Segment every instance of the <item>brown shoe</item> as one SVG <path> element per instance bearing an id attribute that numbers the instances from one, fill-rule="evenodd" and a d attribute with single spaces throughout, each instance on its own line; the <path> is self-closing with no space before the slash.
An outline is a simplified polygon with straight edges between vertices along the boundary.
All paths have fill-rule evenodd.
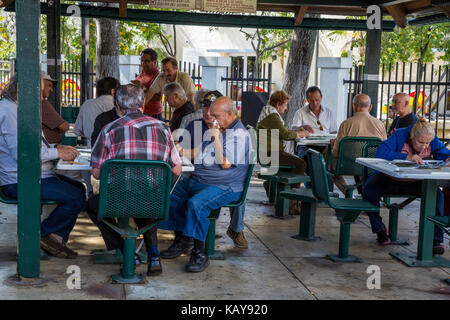
<path id="1" fill-rule="evenodd" d="M 236 232 L 234 231 L 229 227 L 226 233 L 233 241 L 235 246 L 239 248 L 248 249 L 248 244 L 247 240 L 246 240 L 243 232 Z"/>
<path id="2" fill-rule="evenodd" d="M 76 258 L 77 254 L 63 244 L 62 244 L 57 241 L 52 237 L 48 235 L 44 237 L 41 237 L 40 244 L 41 248 L 46 252 L 51 255 L 59 258 L 72 259 Z"/>

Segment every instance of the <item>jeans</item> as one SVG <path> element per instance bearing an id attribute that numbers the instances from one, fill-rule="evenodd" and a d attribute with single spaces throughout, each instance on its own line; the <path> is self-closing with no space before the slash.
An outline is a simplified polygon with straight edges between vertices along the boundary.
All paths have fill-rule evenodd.
<path id="1" fill-rule="evenodd" d="M 67 242 L 70 234 L 76 222 L 78 214 L 84 209 L 86 201 L 85 190 L 84 185 L 80 182 L 61 175 L 53 177 L 42 179 L 41 184 L 41 200 L 48 201 L 50 200 L 59 202 L 58 206 L 51 213 L 41 224 L 41 238 L 53 233 L 60 236 Z M 13 198 L 17 198 L 17 184 L 12 184 L 3 186 L 2 187 L 3 192 L 8 196 Z"/>
<path id="2" fill-rule="evenodd" d="M 243 223 L 245 211 L 245 201 L 241 206 L 237 207 L 231 207 L 230 210 L 230 228 L 235 232 L 242 232 L 244 229 L 244 223 Z"/>
<path id="3" fill-rule="evenodd" d="M 382 196 L 386 194 L 410 195 L 421 196 L 421 181 L 397 181 L 381 173 L 377 173 L 370 176 L 363 187 L 362 194 L 363 199 L 377 206 L 378 206 Z M 384 230 L 385 226 L 378 211 L 377 213 L 368 213 L 369 218 L 373 234 Z M 443 216 L 444 199 L 443 192 L 437 187 L 436 212 L 437 216 Z M 434 242 L 439 243 L 443 242 L 443 231 L 439 228 L 435 226 L 434 231 Z"/>
<path id="4" fill-rule="evenodd" d="M 191 178 L 180 180 L 172 193 L 170 197 L 170 212 L 169 219 L 160 223 L 158 227 L 162 229 L 181 231 L 184 236 L 191 237 L 200 241 L 205 242 L 209 226 L 209 221 L 208 217 L 211 211 L 238 200 L 243 192 L 235 192 L 230 188 L 222 189 L 215 186 L 203 184 Z"/>

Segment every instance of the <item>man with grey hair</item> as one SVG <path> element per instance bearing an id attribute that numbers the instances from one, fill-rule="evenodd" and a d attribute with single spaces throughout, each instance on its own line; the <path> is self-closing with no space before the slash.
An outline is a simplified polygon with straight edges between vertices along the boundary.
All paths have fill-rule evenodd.
<path id="1" fill-rule="evenodd" d="M 115 93 L 115 100 L 117 112 L 120 118 L 106 125 L 100 133 L 93 147 L 91 158 L 92 174 L 94 178 L 99 179 L 101 166 L 108 159 L 158 160 L 167 162 L 172 169 L 172 175 L 181 175 L 181 162 L 171 134 L 163 122 L 143 114 L 144 93 L 142 89 L 132 84 L 119 86 Z M 97 219 L 99 195 L 94 195 L 88 199 L 87 212 L 92 221 L 99 227 L 108 250 L 118 249 L 123 250 L 123 238 L 103 222 Z M 148 270 L 147 275 L 152 276 L 160 274 L 162 271 L 157 244 L 157 228 L 155 226 L 143 234 L 148 256 Z M 134 219 L 140 229 L 152 222 L 147 219 Z M 110 223 L 116 224 L 115 220 L 109 220 Z"/>
<path id="2" fill-rule="evenodd" d="M 331 144 L 333 157 L 337 157 L 339 150 L 339 143 L 342 138 L 351 136 L 356 137 L 377 137 L 383 140 L 387 139 L 385 128 L 382 122 L 376 118 L 369 114 L 372 107 L 371 100 L 369 96 L 365 94 L 359 94 L 354 97 L 352 106 L 354 115 L 341 123 L 338 131 L 337 138 Z M 341 175 L 334 180 L 339 189 L 344 192 L 343 185 L 346 183 Z"/>
<path id="3" fill-rule="evenodd" d="M 73 259 L 77 258 L 77 253 L 69 248 L 66 244 L 77 219 L 78 215 L 85 205 L 86 200 L 84 184 L 54 172 L 56 168 L 55 160 L 60 159 L 68 161 L 73 161 L 79 153 L 74 147 L 59 145 L 55 147 L 51 147 L 41 130 L 41 179 L 40 196 L 42 200 L 58 201 L 58 206 L 52 211 L 50 215 L 41 222 L 40 233 L 41 237 L 40 242 L 40 247 L 54 257 Z M 17 99 L 17 77 L 13 76 L 10 80 L 8 86 L 3 93 L 0 103 L 0 187 L 5 195 L 15 199 L 18 195 L 18 168 L 17 164 L 18 158 L 17 152 L 18 144 L 17 132 L 18 128 L 17 117 L 18 108 Z"/>
<path id="4" fill-rule="evenodd" d="M 188 272 L 202 272 L 209 264 L 209 259 L 205 249 L 205 242 L 209 224 L 208 217 L 211 211 L 238 200 L 242 194 L 249 167 L 251 148 L 251 140 L 247 131 L 237 117 L 237 111 L 230 97 L 220 97 L 211 103 L 210 112 L 217 122 L 210 127 L 209 134 L 210 139 L 193 149 L 183 149 L 183 156 L 190 157 L 194 164 L 195 169 L 190 178 L 184 179 L 179 182 L 171 194 L 169 219 L 164 224 L 160 224 L 160 228 L 172 230 L 181 234 L 161 256 L 165 258 L 175 258 L 186 252 L 189 245 L 189 238 L 194 238 L 194 247 L 191 253 L 190 260 L 185 269 Z"/>
<path id="5" fill-rule="evenodd" d="M 179 129 L 185 129 L 189 123 L 193 121 L 200 120 L 203 118 L 203 110 L 202 112 L 203 104 L 204 99 L 205 101 L 205 96 L 211 91 L 208 89 L 202 88 L 196 92 L 194 96 L 194 112 L 187 115 L 183 117 L 179 127 Z"/>
<path id="6" fill-rule="evenodd" d="M 410 104 L 410 96 L 406 93 L 396 93 L 392 100 L 392 107 L 393 113 L 397 116 L 394 120 L 389 128 L 388 132 L 388 136 L 390 136 L 398 129 L 407 127 L 416 123 L 419 118 L 411 111 Z"/>
<path id="7" fill-rule="evenodd" d="M 194 112 L 194 107 L 188 99 L 186 94 L 183 88 L 179 83 L 175 82 L 171 82 L 164 87 L 163 92 L 164 93 L 168 103 L 171 108 L 175 109 L 170 120 L 170 128 L 172 132 L 179 128 L 182 121 L 183 117 Z"/>

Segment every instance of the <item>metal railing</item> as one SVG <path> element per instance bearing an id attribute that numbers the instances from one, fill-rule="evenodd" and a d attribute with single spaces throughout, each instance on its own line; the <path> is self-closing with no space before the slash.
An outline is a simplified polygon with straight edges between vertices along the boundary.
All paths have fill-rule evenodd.
<path id="1" fill-rule="evenodd" d="M 67 60 L 62 63 L 61 79 L 62 77 L 61 90 L 61 106 L 80 106 L 85 102 L 81 95 L 81 68 L 80 61 L 76 60 Z M 88 65 L 88 71 L 89 69 L 88 78 L 88 93 L 86 99 L 90 99 L 94 97 L 94 86 L 96 79 L 96 72 L 95 74 L 93 63 L 90 61 Z"/>
<path id="2" fill-rule="evenodd" d="M 450 141 L 450 74 L 449 65 L 443 65 L 425 64 L 421 69 L 418 63 L 395 63 L 397 64 L 381 65 L 378 98 L 378 105 L 373 107 L 377 109 L 377 114 L 379 119 L 384 122 L 387 130 L 392 120 L 393 115 L 389 113 L 392 105 L 392 98 L 395 93 L 404 92 L 410 95 L 410 102 L 411 110 L 419 117 L 424 117 L 434 125 L 436 135 L 443 141 Z M 347 117 L 352 116 L 352 100 L 355 95 L 362 92 L 364 66 L 359 66 L 350 70 L 349 80 L 344 80 L 344 84 L 348 84 Z"/>

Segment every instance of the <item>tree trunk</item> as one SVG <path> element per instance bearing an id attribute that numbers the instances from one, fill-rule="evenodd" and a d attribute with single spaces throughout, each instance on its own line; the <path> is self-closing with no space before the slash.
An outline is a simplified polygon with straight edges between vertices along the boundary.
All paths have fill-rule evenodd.
<path id="1" fill-rule="evenodd" d="M 120 78 L 119 63 L 119 33 L 120 25 L 119 21 L 104 18 L 96 19 L 97 38 L 96 41 L 96 76 L 98 80 L 107 76 L 115 78 L 119 80 Z M 103 6 L 118 7 L 118 4 L 106 4 Z"/>
<path id="2" fill-rule="evenodd" d="M 291 126 L 294 114 L 299 109 L 304 106 L 305 93 L 308 82 L 315 45 L 316 36 L 318 31 L 314 30 L 299 29 L 294 29 L 294 36 L 291 44 L 283 88 L 291 97 L 291 98 L 284 116 L 288 128 Z"/>

